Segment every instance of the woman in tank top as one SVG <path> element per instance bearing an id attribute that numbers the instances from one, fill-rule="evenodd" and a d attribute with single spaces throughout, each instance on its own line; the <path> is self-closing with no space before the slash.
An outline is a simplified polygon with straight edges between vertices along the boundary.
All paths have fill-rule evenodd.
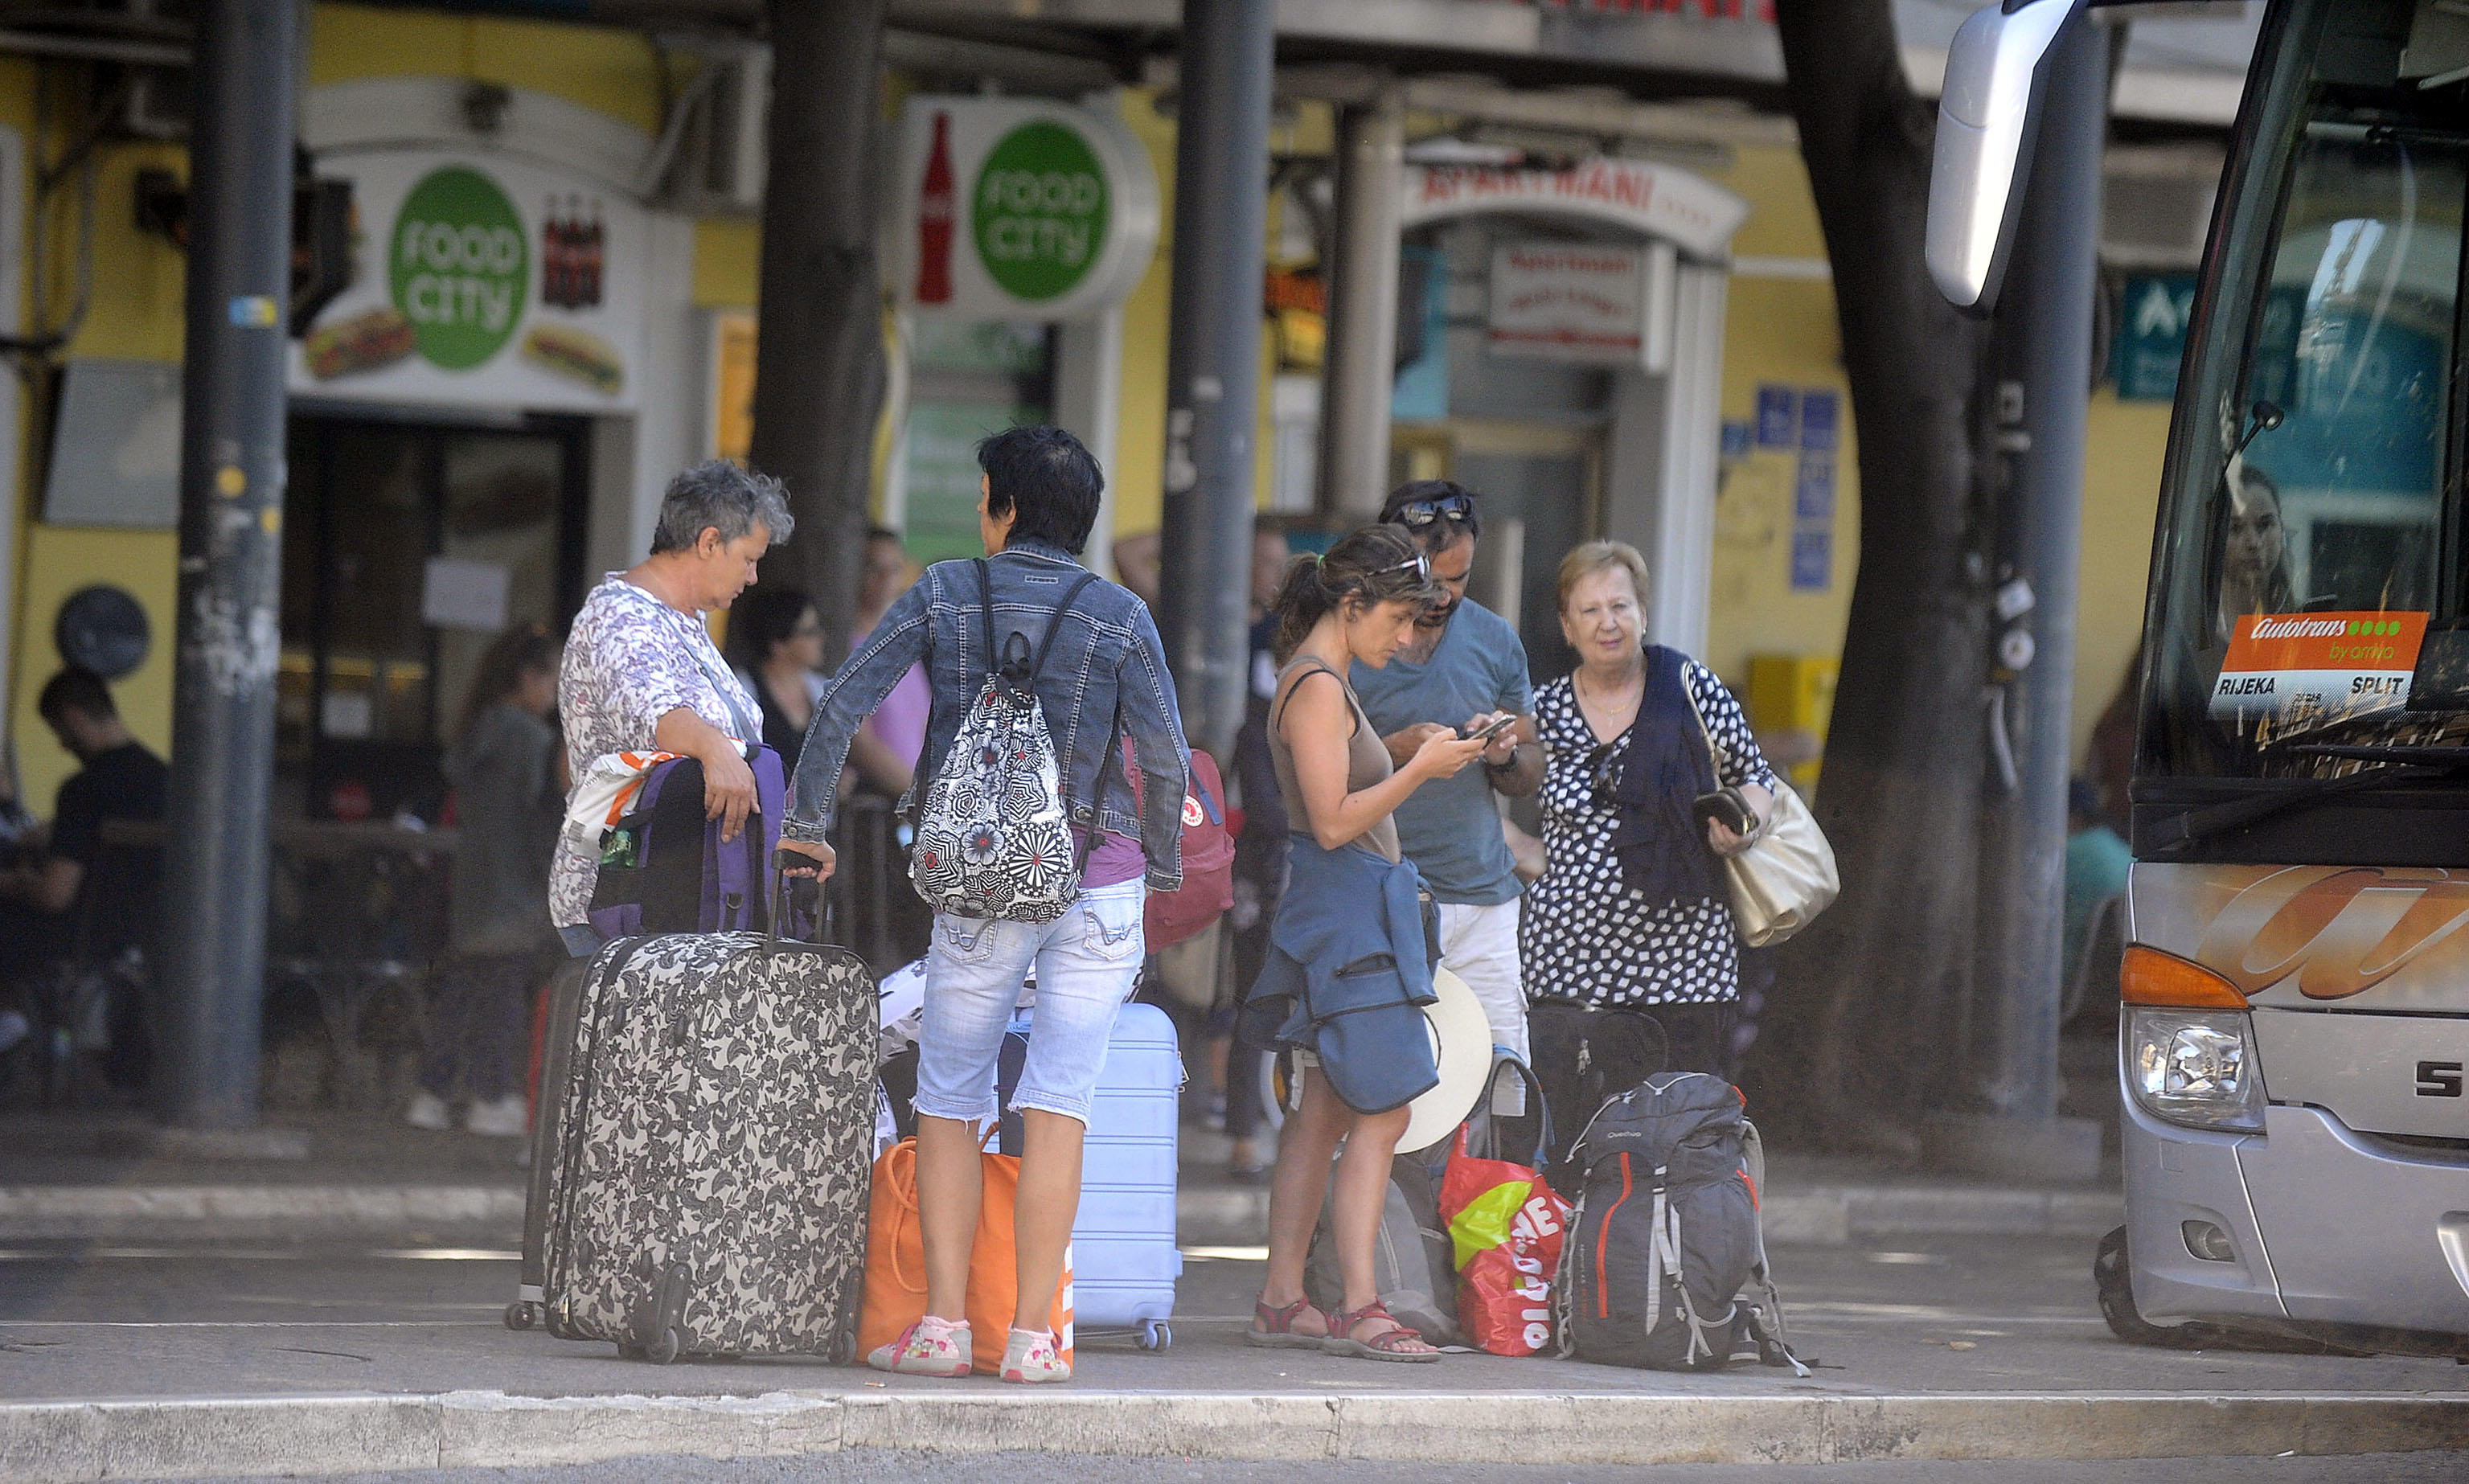
<path id="1" fill-rule="evenodd" d="M 1352 661 L 1381 667 L 1411 639 L 1415 621 L 1440 594 L 1426 558 L 1401 526 L 1373 526 L 1339 541 L 1325 556 L 1301 558 L 1290 570 L 1276 606 L 1275 653 L 1282 664 L 1269 726 L 1269 744 L 1297 854 L 1367 848 L 1396 867 L 1401 860 L 1392 811 L 1423 781 L 1450 777 L 1482 755 L 1486 742 L 1437 732 L 1397 771 L 1344 678 Z M 1408 1106 L 1360 1114 L 1341 1100 L 1322 1067 L 1308 1062 L 1301 1074 L 1301 1101 L 1281 1132 L 1271 1195 L 1268 1276 L 1247 1339 L 1258 1346 L 1308 1349 L 1391 1361 L 1430 1361 L 1441 1354 L 1382 1308 L 1373 1277 L 1373 1249 L 1395 1148 L 1410 1121 Z M 1334 1238 L 1345 1291 L 1341 1312 L 1325 1314 L 1304 1296 L 1304 1261 L 1328 1189 L 1330 1162 L 1342 1139 L 1346 1149 L 1334 1181 Z M 1280 914 L 1332 910 L 1332 902 L 1299 903 L 1291 892 Z"/>

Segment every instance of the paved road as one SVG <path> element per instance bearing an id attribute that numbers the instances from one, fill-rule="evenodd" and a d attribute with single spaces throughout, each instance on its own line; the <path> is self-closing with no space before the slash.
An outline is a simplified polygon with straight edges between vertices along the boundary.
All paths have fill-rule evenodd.
<path id="1" fill-rule="evenodd" d="M 496 1320 L 516 1281 L 507 1235 L 383 1247 L 262 1244 L 201 1250 L 30 1242 L 0 1248 L 0 1398 L 46 1399 L 498 1389 L 528 1394 L 642 1392 L 741 1395 L 774 1389 L 858 1390 L 872 1373 L 802 1362 L 681 1364 L 659 1371 L 616 1360 L 610 1348 L 506 1333 Z M 2094 1311 L 2087 1241 L 2054 1239 L 1936 1238 L 1895 1248 L 1778 1248 L 1775 1267 L 1804 1352 L 1820 1368 L 1811 1383 L 1759 1367 L 1701 1378 L 1466 1355 L 1420 1368 L 1247 1349 L 1237 1339 L 1262 1269 L 1244 1248 L 1194 1254 L 1181 1289 L 1171 1352 L 1142 1355 L 1122 1340 L 1092 1340 L 1081 1348 L 1081 1381 L 1102 1389 L 1354 1393 L 1549 1389 L 1569 1394 L 1650 1390 L 1695 1394 L 2115 1391 L 2457 1393 L 2469 1389 L 2469 1370 L 2444 1360 L 2149 1351 L 2114 1342 Z M 895 1389 L 952 1384 L 894 1378 Z"/>
<path id="2" fill-rule="evenodd" d="M 356 1476 L 355 1484 L 869 1484 L 895 1479 L 907 1484 L 1252 1484 L 1256 1481 L 1345 1479 L 1346 1484 L 1438 1484 L 1446 1479 L 1485 1484 L 2455 1484 L 2469 1472 L 2469 1454 L 2376 1454 L 2342 1458 L 2181 1459 L 2134 1463 L 1904 1462 L 1792 1466 L 1660 1465 L 1649 1474 L 1634 1467 L 1567 1467 L 1504 1464 L 1466 1467 L 1360 1461 L 1291 1465 L 1010 1453 L 957 1457 L 899 1452 L 854 1452 L 797 1459 L 724 1462 L 685 1458 L 643 1458 L 567 1469 L 449 1471 Z M 275 1480 L 232 1480 L 222 1484 L 275 1484 Z"/>

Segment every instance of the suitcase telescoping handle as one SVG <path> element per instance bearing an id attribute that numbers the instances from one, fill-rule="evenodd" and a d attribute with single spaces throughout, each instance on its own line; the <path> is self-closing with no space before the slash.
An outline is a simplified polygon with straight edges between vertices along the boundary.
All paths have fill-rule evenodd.
<path id="1" fill-rule="evenodd" d="M 830 943 L 834 940 L 834 924 L 831 895 L 819 878 L 806 885 L 806 878 L 794 878 L 787 873 L 788 868 L 814 865 L 814 858 L 796 851 L 775 848 L 773 891 L 768 924 L 769 944 L 774 946 L 796 940 L 784 938 L 783 929 L 787 910 L 800 889 L 813 893 L 819 929 L 818 942 Z"/>

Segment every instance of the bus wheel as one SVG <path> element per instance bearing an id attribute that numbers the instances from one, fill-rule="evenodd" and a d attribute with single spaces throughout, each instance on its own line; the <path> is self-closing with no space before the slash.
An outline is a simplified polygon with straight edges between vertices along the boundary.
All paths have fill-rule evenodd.
<path id="1" fill-rule="evenodd" d="M 2136 1308 L 2132 1294 L 2126 1227 L 2121 1226 L 2107 1234 L 2098 1244 L 2092 1266 L 2100 1310 L 2110 1330 L 2120 1339 L 2133 1344 L 2177 1350 L 2205 1349 L 2219 1339 L 2215 1327 L 2196 1322 L 2173 1328 L 2157 1326 L 2145 1321 Z"/>

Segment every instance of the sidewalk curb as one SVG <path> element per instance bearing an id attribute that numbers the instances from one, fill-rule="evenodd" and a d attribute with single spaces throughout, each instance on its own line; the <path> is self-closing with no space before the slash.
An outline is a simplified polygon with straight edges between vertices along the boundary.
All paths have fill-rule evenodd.
<path id="1" fill-rule="evenodd" d="M 2397 1452 L 2460 1448 L 2469 1434 L 2469 1393 L 2203 1397 L 2165 1393 L 1970 1395 L 1750 1395 L 1389 1394 L 1361 1396 L 1107 1393 L 842 1395 L 792 1392 L 720 1398 L 613 1396 L 547 1399 L 469 1390 L 443 1394 L 0 1404 L 0 1476 L 34 1484 L 110 1479 L 560 1466 L 642 1456 L 785 1456 L 862 1449 L 969 1453 L 1006 1450 L 1240 1460 L 1309 1456 L 1478 1465 L 1534 1453 L 1545 1439 L 1552 1462 L 1625 1465 L 1665 1462 L 1821 1463 L 1897 1459 L 2092 1459 Z"/>
<path id="2" fill-rule="evenodd" d="M 407 1229 L 485 1224 L 517 1227 L 522 1223 L 527 1192 L 519 1185 L 257 1185 L 0 1187 L 0 1239 L 195 1239 L 270 1235 L 399 1233 Z"/>
<path id="3" fill-rule="evenodd" d="M 473 1225 L 519 1226 L 524 1217 L 525 1188 L 511 1184 L 421 1185 L 257 1185 L 0 1187 L 0 1239 L 165 1240 L 307 1234 L 339 1236 Z M 1814 1188 L 1767 1195 L 1763 1209 L 1765 1238 L 1778 1245 L 1836 1245 L 1900 1236 L 1991 1235 L 2095 1238 L 2124 1221 L 2122 1196 L 2115 1192 L 1915 1186 Z M 1257 1245 L 1266 1240 L 1267 1188 L 1188 1186 L 1177 1194 L 1178 1237 L 1185 1245 Z"/>

